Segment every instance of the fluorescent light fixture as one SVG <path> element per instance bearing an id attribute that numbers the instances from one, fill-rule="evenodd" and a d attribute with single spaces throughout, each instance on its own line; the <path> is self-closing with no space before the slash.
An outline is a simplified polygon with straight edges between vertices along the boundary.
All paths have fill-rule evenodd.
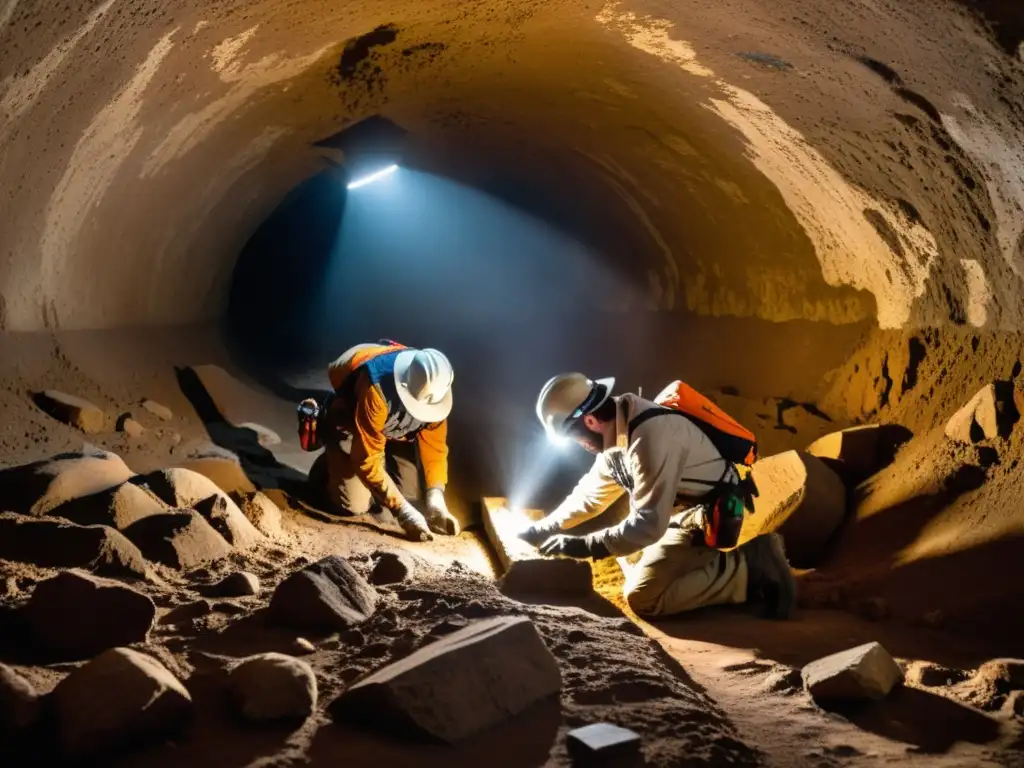
<path id="1" fill-rule="evenodd" d="M 347 189 L 352 190 L 369 184 L 379 180 L 392 174 L 399 169 L 397 164 L 393 164 L 371 174 L 367 175 L 347 184 Z"/>

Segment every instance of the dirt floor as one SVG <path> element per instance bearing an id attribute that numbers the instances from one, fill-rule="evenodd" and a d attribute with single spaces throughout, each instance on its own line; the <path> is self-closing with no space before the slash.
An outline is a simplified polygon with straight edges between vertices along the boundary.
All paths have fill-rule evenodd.
<path id="1" fill-rule="evenodd" d="M 569 765 L 564 734 L 575 727 L 603 720 L 633 729 L 643 737 L 643 759 L 647 765 L 968 766 L 1024 766 L 1024 722 L 1011 711 L 1016 697 L 993 685 L 980 665 L 1020 648 L 1006 609 L 1020 596 L 1019 582 L 992 586 L 978 563 L 913 555 L 913 550 L 961 534 L 960 527 L 984 528 L 997 546 L 1008 541 L 994 516 L 975 513 L 1013 495 L 1020 429 L 998 447 L 1002 462 L 989 464 L 973 484 L 906 518 L 880 514 L 900 500 L 920 498 L 961 466 L 977 466 L 977 447 L 955 448 L 942 442 L 941 429 L 922 432 L 902 449 L 893 464 L 859 488 L 858 516 L 887 521 L 882 532 L 855 523 L 826 567 L 801 574 L 804 607 L 792 623 L 766 622 L 743 610 L 712 609 L 652 626 L 632 616 L 620 597 L 621 572 L 610 562 L 599 568 L 594 596 L 573 605 L 540 596 L 504 597 L 495 586 L 494 562 L 477 528 L 424 544 L 409 543 L 377 518 L 337 519 L 297 502 L 293 495 L 313 457 L 299 451 L 292 429 L 293 406 L 242 381 L 209 328 L 159 337 L 141 332 L 3 337 L 1 465 L 10 467 L 90 444 L 118 453 L 135 473 L 187 463 L 197 455 L 237 456 L 241 474 L 220 476 L 221 487 L 252 481 L 283 507 L 281 534 L 213 564 L 183 572 L 155 564 L 152 577 L 138 586 L 159 606 L 156 628 L 138 649 L 154 656 L 188 686 L 199 715 L 177 739 L 111 756 L 104 766 L 458 765 Z M 498 615 L 529 615 L 560 666 L 563 682 L 561 702 L 542 705 L 456 748 L 401 741 L 332 720 L 325 707 L 353 680 L 473 620 Z M 375 615 L 356 629 L 324 635 L 302 634 L 315 648 L 301 654 L 314 667 L 320 691 L 316 713 L 300 726 L 255 728 L 237 723 L 224 693 L 224 672 L 234 660 L 264 651 L 296 652 L 297 632 L 270 624 L 266 610 L 275 584 L 300 567 L 329 554 L 341 554 L 366 575 L 381 551 L 406 551 L 416 563 L 411 579 L 378 589 L 382 602 Z M 882 702 L 840 713 L 821 710 L 803 689 L 798 668 L 823 655 L 877 639 L 907 670 L 907 684 Z M 97 434 L 84 435 L 42 413 L 30 394 L 51 387 L 89 400 L 102 408 L 109 423 Z M 54 662 L 7 634 L 0 658 L 46 693 L 81 662 Z M 198 600 L 203 586 L 238 569 L 257 574 L 263 587 L 255 597 L 213 600 L 193 617 L 166 624 L 167 612 Z M 24 562 L 0 561 L 3 615 L 30 598 L 34 585 L 55 572 Z M 52 759 L 52 740 L 32 734 L 4 746 L 3 765 L 29 765 Z M 920 577 L 947 585 L 969 581 L 939 614 L 921 599 Z M 146 430 L 137 438 L 116 430 L 117 417 L 129 412 Z M 1015 574 L 1002 551 L 983 549 L 991 570 Z M 173 418 L 164 421 L 138 404 L 149 397 L 171 408 Z M 812 422 L 805 433 L 781 430 L 807 443 L 821 432 Z M 926 563 L 923 577 L 897 563 L 900 558 Z M 279 443 L 254 429 L 254 424 L 277 432 Z M 914 535 L 928 525 L 942 534 L 923 538 Z M 758 398 L 745 406 L 754 414 L 764 405 Z"/>

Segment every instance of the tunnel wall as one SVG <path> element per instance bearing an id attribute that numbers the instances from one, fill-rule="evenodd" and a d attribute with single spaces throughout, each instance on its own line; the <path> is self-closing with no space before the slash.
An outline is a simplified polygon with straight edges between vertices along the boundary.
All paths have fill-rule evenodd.
<path id="1" fill-rule="evenodd" d="M 41 0 L 8 0 L 0 11 L 0 175 L 4 193 L 0 203 L 0 322 L 6 330 L 73 329 L 191 322 L 217 317 L 225 308 L 234 258 L 257 224 L 292 186 L 324 166 L 310 144 L 361 117 L 382 111 L 440 150 L 475 144 L 495 152 L 544 159 L 553 183 L 572 196 L 582 176 L 620 199 L 646 249 L 617 255 L 645 278 L 648 302 L 657 309 L 780 320 L 875 321 L 883 328 L 954 325 L 1010 330 L 1020 326 L 1024 181 L 1020 98 L 1024 85 L 1016 29 L 1004 23 L 993 32 L 964 4 L 923 0 L 894 5 L 865 0 L 838 8 L 795 3 L 679 3 L 571 4 L 561 2 L 361 4 L 358 11 L 330 4 L 74 2 L 57 10 Z"/>

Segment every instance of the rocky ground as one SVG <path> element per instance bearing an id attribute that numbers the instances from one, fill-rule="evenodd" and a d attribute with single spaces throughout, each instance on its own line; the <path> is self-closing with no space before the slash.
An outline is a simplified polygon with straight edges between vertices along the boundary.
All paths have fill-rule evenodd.
<path id="1" fill-rule="evenodd" d="M 854 459 L 823 442 L 814 450 L 848 490 L 854 523 L 844 534 L 849 545 L 816 571 L 802 572 L 803 609 L 793 623 L 765 622 L 742 610 L 712 610 L 651 626 L 635 618 L 620 599 L 621 571 L 611 562 L 598 567 L 593 596 L 577 599 L 502 594 L 488 549 L 476 530 L 424 544 L 405 542 L 390 521 L 369 517 L 341 521 L 298 500 L 307 462 L 289 430 L 292 407 L 240 382 L 213 348 L 200 365 L 174 368 L 161 359 L 146 365 L 129 338 L 105 352 L 106 365 L 89 371 L 82 362 L 94 348 L 84 342 L 27 345 L 8 338 L 5 350 L 3 468 L 0 472 L 0 716 L 2 764 L 197 765 L 566 765 L 589 760 L 569 732 L 599 722 L 628 729 L 640 737 L 639 750 L 614 757 L 614 764 L 681 765 L 1024 765 L 1024 663 L 1007 657 L 1006 647 L 924 604 L 904 605 L 898 596 L 918 594 L 898 578 L 896 595 L 877 585 L 891 561 L 855 568 L 849 558 L 871 552 L 865 523 L 893 505 L 893 494 L 915 499 L 959 466 L 980 466 L 977 455 L 997 451 L 977 483 L 988 500 L 1012 482 L 1012 457 L 1021 438 L 1004 386 L 980 394 L 949 426 L 918 435 L 894 452 L 888 467 L 866 478 Z M 811 404 L 778 410 L 803 419 L 820 420 Z M 822 432 L 813 420 L 802 437 L 808 443 Z M 132 360 L 134 376 L 118 369 L 120 355 Z M 915 477 L 914 492 L 892 481 Z M 952 501 L 941 512 L 961 519 Z"/>

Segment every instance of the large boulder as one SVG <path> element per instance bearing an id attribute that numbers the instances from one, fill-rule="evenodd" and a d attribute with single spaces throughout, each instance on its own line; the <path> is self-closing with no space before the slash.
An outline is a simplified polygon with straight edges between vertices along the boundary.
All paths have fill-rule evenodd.
<path id="1" fill-rule="evenodd" d="M 366 620 L 376 609 L 379 594 L 341 556 L 331 555 L 294 573 L 278 584 L 269 606 L 270 618 L 280 624 L 301 629 L 322 630 L 343 629 Z"/>
<path id="2" fill-rule="evenodd" d="M 819 659 L 806 665 L 802 671 L 805 688 L 817 703 L 826 704 L 882 699 L 896 686 L 902 684 L 904 678 L 902 670 L 889 653 L 876 641 Z"/>
<path id="3" fill-rule="evenodd" d="M 61 749 L 67 757 L 80 758 L 111 750 L 153 743 L 175 734 L 188 720 L 192 713 L 192 698 L 182 683 L 158 661 L 147 655 L 125 648 L 112 648 L 73 672 L 56 686 L 53 696 Z"/>
<path id="4" fill-rule="evenodd" d="M 221 536 L 237 549 L 248 549 L 264 540 L 263 536 L 246 517 L 234 502 L 223 494 L 218 493 L 196 503 L 194 507 Z"/>
<path id="5" fill-rule="evenodd" d="M 911 431 L 901 425 L 889 424 L 874 424 L 853 427 L 824 435 L 807 446 L 806 453 L 828 462 L 849 488 L 854 487 L 870 476 L 892 463 L 899 448 L 912 437 Z"/>
<path id="6" fill-rule="evenodd" d="M 318 693 L 316 678 L 310 665 L 304 661 L 281 653 L 269 652 L 245 659 L 231 670 L 228 681 L 231 696 L 239 711 L 245 719 L 253 721 L 288 720 L 303 720 L 311 714 L 316 706 Z"/>
<path id="7" fill-rule="evenodd" d="M 839 476 L 818 458 L 804 452 L 789 451 L 758 460 L 753 466 L 752 475 L 760 494 L 754 501 L 754 512 L 745 517 L 738 544 L 743 544 L 764 533 L 777 532 L 783 537 L 790 564 L 797 568 L 815 567 L 827 545 L 845 520 L 847 505 L 846 488 Z"/>
<path id="8" fill-rule="evenodd" d="M 106 420 L 105 414 L 100 408 L 88 401 L 56 390 L 47 390 L 34 395 L 34 401 L 39 408 L 55 419 L 89 434 L 104 432 Z"/>
<path id="9" fill-rule="evenodd" d="M 282 510 L 268 495 L 260 491 L 248 493 L 231 494 L 233 499 L 247 519 L 255 526 L 257 530 L 269 537 L 280 537 L 282 533 Z"/>
<path id="10" fill-rule="evenodd" d="M 199 502 L 212 496 L 224 494 L 213 481 L 197 472 L 175 467 L 159 470 L 133 478 L 133 482 L 144 487 L 170 507 L 183 508 L 192 508 Z"/>
<path id="11" fill-rule="evenodd" d="M 947 423 L 945 433 L 949 439 L 966 444 L 976 443 L 1000 437 L 1007 437 L 1020 419 L 1021 412 L 1024 411 L 1024 392 L 1016 388 L 1012 382 L 996 382 L 987 385 L 974 395 Z"/>
<path id="12" fill-rule="evenodd" d="M 23 514 L 42 515 L 70 500 L 96 493 L 123 483 L 134 475 L 120 456 L 88 446 L 81 451 L 60 454 L 48 459 L 28 464 L 0 470 L 0 496 L 4 510 Z"/>
<path id="13" fill-rule="evenodd" d="M 134 589 L 118 582 L 97 577 L 77 569 L 67 571 L 40 583 L 33 593 L 25 609 L 27 624 L 34 638 L 49 651 L 62 656 L 81 658 L 93 655 L 109 648 L 145 641 L 156 617 L 156 607 L 149 597 Z"/>
<path id="14" fill-rule="evenodd" d="M 0 734 L 19 731 L 29 727 L 37 720 L 41 710 L 40 697 L 33 686 L 14 670 L 4 664 L 0 664 Z"/>
<path id="15" fill-rule="evenodd" d="M 420 649 L 405 658 L 379 669 L 348 688 L 330 707 L 336 718 L 384 728 L 391 732 L 409 732 L 455 743 L 515 716 L 541 700 L 558 695 L 562 687 L 559 666 L 528 617 L 496 617 L 475 622 Z"/>
<path id="16" fill-rule="evenodd" d="M 70 500 L 53 509 L 49 514 L 64 518 L 80 525 L 103 525 L 122 530 L 138 520 L 151 515 L 168 511 L 169 507 L 154 495 L 135 483 L 126 482 L 116 486 L 86 496 Z"/>
<path id="17" fill-rule="evenodd" d="M 9 513 L 0 513 L 0 558 L 50 568 L 83 568 L 104 576 L 146 578 L 147 564 L 138 548 L 122 534 L 111 528 L 103 526 L 81 526 L 56 518 L 37 518 Z"/>
<path id="18" fill-rule="evenodd" d="M 144 518 L 126 528 L 124 533 L 142 552 L 146 558 L 173 568 L 187 570 L 225 557 L 233 551 L 230 545 L 198 511 L 186 509 L 180 509 Z"/>

